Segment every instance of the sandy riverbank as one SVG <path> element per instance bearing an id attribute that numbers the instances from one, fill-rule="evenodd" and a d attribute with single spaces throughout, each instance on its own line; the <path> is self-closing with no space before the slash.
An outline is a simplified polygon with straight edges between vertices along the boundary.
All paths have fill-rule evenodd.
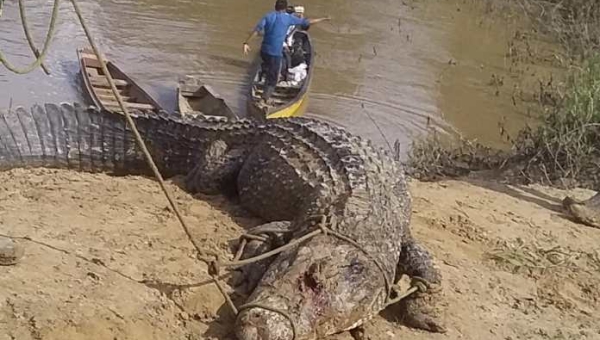
<path id="1" fill-rule="evenodd" d="M 18 266 L 0 267 L 0 340 L 59 339 L 64 340 L 87 339 L 198 339 L 230 337 L 232 318 L 216 288 L 208 284 L 193 285 L 207 280 L 206 269 L 194 260 L 194 252 L 154 181 L 138 177 L 115 178 L 100 174 L 87 174 L 50 170 L 15 170 L 0 174 L 0 233 L 15 236 L 27 236 L 36 242 L 22 240 L 26 254 Z M 600 260 L 598 246 L 599 230 L 573 223 L 563 215 L 560 202 L 567 192 L 536 186 L 521 189 L 490 182 L 464 179 L 434 183 L 410 182 L 414 205 L 413 227 L 415 235 L 431 249 L 444 275 L 444 287 L 449 305 L 446 335 L 435 335 L 409 329 L 392 321 L 393 311 L 387 311 L 366 326 L 370 339 L 600 339 L 600 316 L 595 312 L 600 306 Z M 171 183 L 170 188 L 193 230 L 193 234 L 211 249 L 228 256 L 231 242 L 245 229 L 260 223 L 222 197 L 192 197 Z M 580 198 L 590 196 L 590 192 L 581 190 L 569 192 Z M 173 290 L 169 284 L 194 286 Z M 347 333 L 335 337 L 351 339 Z"/>

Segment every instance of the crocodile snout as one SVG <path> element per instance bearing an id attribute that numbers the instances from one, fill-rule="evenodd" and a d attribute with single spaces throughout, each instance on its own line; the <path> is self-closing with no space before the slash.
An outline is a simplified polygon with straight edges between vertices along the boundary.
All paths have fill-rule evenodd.
<path id="1" fill-rule="evenodd" d="M 260 326 L 248 325 L 244 325 L 242 326 L 236 327 L 236 336 L 238 340 L 258 340 L 263 338 L 259 336 L 259 332 L 258 327 Z"/>
<path id="2" fill-rule="evenodd" d="M 293 340 L 293 332 L 290 320 L 276 312 L 256 307 L 241 311 L 236 321 L 235 330 L 236 336 L 238 340 Z"/>

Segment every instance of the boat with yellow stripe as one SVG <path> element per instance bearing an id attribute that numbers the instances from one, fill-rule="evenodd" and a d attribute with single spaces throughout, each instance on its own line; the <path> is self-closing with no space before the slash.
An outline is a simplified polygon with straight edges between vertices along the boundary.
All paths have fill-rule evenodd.
<path id="1" fill-rule="evenodd" d="M 261 80 L 261 65 L 258 65 L 254 73 L 248 104 L 248 114 L 252 117 L 262 120 L 267 119 L 300 116 L 304 113 L 308 100 L 308 91 L 311 83 L 314 66 L 314 52 L 310 37 L 307 31 L 297 30 L 294 34 L 293 39 L 292 63 L 288 70 L 297 72 L 290 72 L 287 81 L 280 80 L 271 97 L 272 104 L 266 105 L 261 98 L 264 86 L 264 78 Z"/>

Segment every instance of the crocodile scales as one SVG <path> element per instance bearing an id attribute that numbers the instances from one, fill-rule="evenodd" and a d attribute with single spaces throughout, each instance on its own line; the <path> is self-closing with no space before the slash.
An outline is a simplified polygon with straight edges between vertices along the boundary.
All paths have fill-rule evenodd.
<path id="1" fill-rule="evenodd" d="M 239 340 L 291 340 L 293 336 L 290 320 L 269 308 L 284 312 L 294 321 L 297 339 L 312 339 L 358 327 L 385 308 L 386 298 L 390 292 L 385 283 L 395 281 L 403 274 L 421 278 L 434 286 L 439 286 L 441 278 L 428 253 L 410 234 L 411 201 L 403 171 L 390 155 L 369 142 L 342 129 L 316 120 L 301 118 L 277 119 L 262 123 L 245 120 L 229 121 L 221 118 L 191 117 L 145 111 L 135 111 L 132 116 L 160 171 L 166 178 L 177 175 L 186 175 L 186 187 L 191 192 L 215 193 L 234 189 L 243 207 L 281 230 L 280 237 L 288 240 L 302 234 L 322 221 L 323 215 L 336 222 L 329 225 L 331 229 L 354 240 L 370 257 L 355 246 L 331 235 L 321 234 L 293 248 L 252 266 L 252 293 L 246 302 L 269 307 L 243 309 L 236 318 L 235 331 Z M 0 112 L 0 170 L 22 167 L 65 168 L 89 172 L 105 172 L 116 175 L 152 175 L 123 115 L 75 104 L 39 104 L 28 110 L 21 107 L 11 112 Z M 401 302 L 398 310 L 406 325 L 442 333 L 444 328 L 439 318 L 439 289 L 414 294 Z M 261 244 L 248 247 L 247 257 L 269 249 L 270 242 L 253 241 Z"/>

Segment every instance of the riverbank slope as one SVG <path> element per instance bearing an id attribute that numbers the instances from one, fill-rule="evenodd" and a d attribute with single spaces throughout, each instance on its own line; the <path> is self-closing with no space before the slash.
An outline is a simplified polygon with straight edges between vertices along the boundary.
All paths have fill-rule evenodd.
<path id="1" fill-rule="evenodd" d="M 20 241 L 25 248 L 25 256 L 17 266 L 0 267 L 0 339 L 62 339 L 185 339 L 230 338 L 233 319 L 216 287 L 207 282 L 206 268 L 194 261 L 194 250 L 169 210 L 157 184 L 149 179 L 134 177 L 115 178 L 100 174 L 85 174 L 54 170 L 14 170 L 0 174 L 0 234 L 31 238 Z M 595 312 L 600 306 L 600 256 L 597 245 L 600 230 L 573 223 L 563 213 L 559 202 L 568 192 L 539 186 L 515 187 L 485 180 L 462 179 L 428 183 L 411 180 L 410 187 L 414 201 L 412 228 L 417 238 L 430 248 L 443 274 L 447 302 L 448 334 L 442 335 L 412 330 L 396 322 L 392 308 L 366 326 L 369 339 L 598 339 L 600 335 L 600 318 Z M 193 235 L 211 250 L 229 256 L 230 243 L 245 229 L 260 222 L 223 197 L 192 197 L 170 182 L 169 187 L 192 229 Z M 568 191 L 577 198 L 586 198 L 592 194 L 585 190 Z M 345 332 L 334 338 L 352 339 Z"/>

